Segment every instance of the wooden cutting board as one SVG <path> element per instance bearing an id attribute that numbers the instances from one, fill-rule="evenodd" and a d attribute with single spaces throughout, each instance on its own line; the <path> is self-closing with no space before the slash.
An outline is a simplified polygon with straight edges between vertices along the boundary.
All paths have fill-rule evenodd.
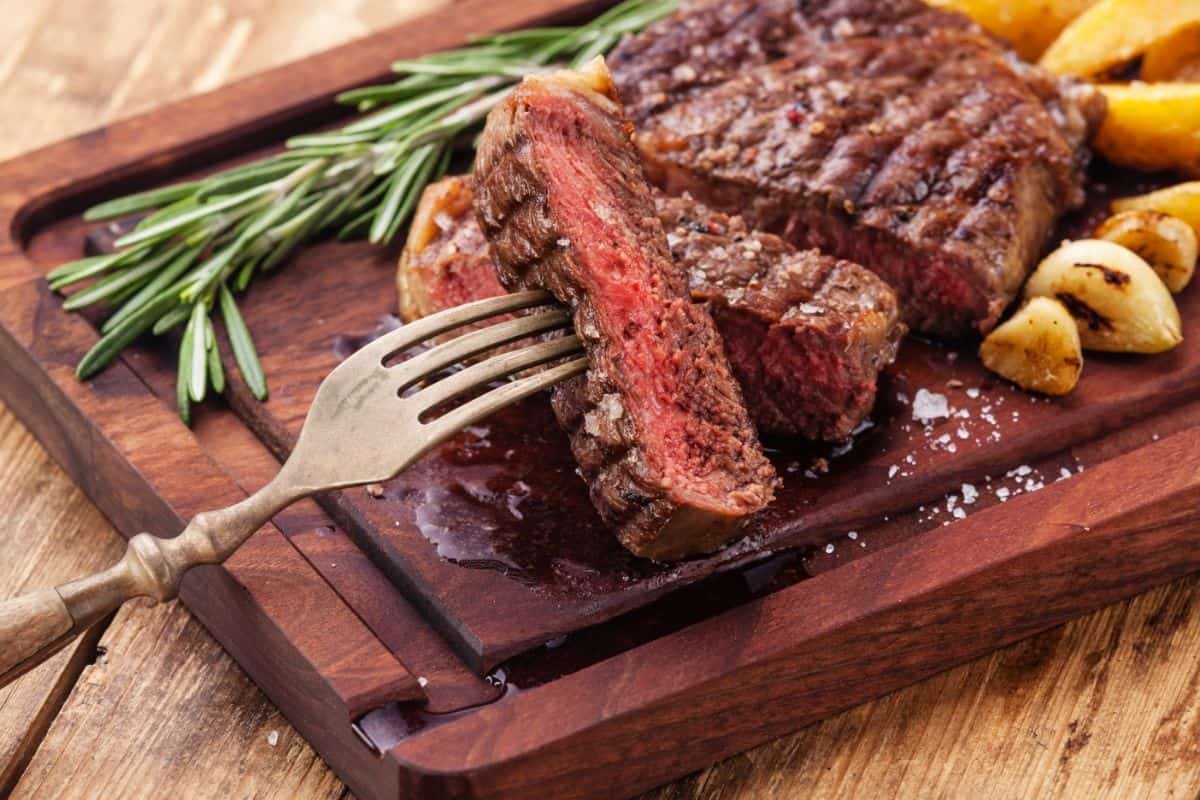
<path id="1" fill-rule="evenodd" d="M 1065 401 L 1038 401 L 989 378 L 966 349 L 911 341 L 885 380 L 874 422 L 848 449 L 772 443 L 786 489 L 747 540 L 716 557 L 666 569 L 628 557 L 597 524 L 542 397 L 469 431 L 388 486 L 338 493 L 288 509 L 223 567 L 195 571 L 184 584 L 184 600 L 360 796 L 609 797 L 627 795 L 1200 566 L 1195 530 L 1200 479 L 1200 402 L 1195 396 L 1200 346 L 1190 339 L 1170 355 L 1144 359 L 1090 357 L 1080 390 Z M 235 381 L 227 407 L 205 408 L 190 431 L 174 418 L 172 350 L 147 345 L 86 386 L 74 381 L 72 366 L 96 338 L 88 321 L 65 313 L 40 276 L 81 252 L 87 231 L 76 215 L 93 200 L 219 167 L 339 118 L 332 94 L 383 77 L 391 60 L 457 44 L 472 33 L 577 17 L 601 5 L 528 0 L 503 4 L 470 0 L 462 6 L 207 95 L 66 142 L 0 167 L 0 384 L 0 394 L 125 533 L 178 531 L 184 517 L 237 499 L 267 480 L 287 450 L 320 378 L 360 342 L 394 323 L 393 253 L 356 245 L 318 244 L 251 291 L 245 305 L 274 392 L 268 404 L 255 404 Z M 1064 234 L 1086 230 L 1109 185 L 1128 186 L 1126 176 L 1098 174 L 1093 207 L 1065 223 Z M 912 415 L 921 389 L 945 396 L 953 415 L 924 425 Z M 1200 290 L 1180 297 L 1185 321 L 1200 315 Z"/>

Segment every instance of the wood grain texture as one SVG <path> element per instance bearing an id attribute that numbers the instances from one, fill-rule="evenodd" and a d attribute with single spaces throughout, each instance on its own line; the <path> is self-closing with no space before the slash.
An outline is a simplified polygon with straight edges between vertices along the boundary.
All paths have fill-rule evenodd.
<path id="1" fill-rule="evenodd" d="M 34 590 L 100 567 L 120 553 L 121 538 L 5 407 L 0 408 L 0 515 L 6 534 L 0 537 L 0 585 L 24 591 Z M 73 644 L 49 662 L 0 691 L 0 797 L 15 783 L 93 651 L 95 637 Z"/>
<path id="2" fill-rule="evenodd" d="M 343 789 L 304 741 L 269 704 L 262 702 L 258 690 L 182 605 L 143 607 L 135 603 L 121 610 L 100 643 L 104 655 L 86 669 L 12 795 L 16 798 L 90 798 L 102 790 L 107 796 L 127 798 L 190 797 L 335 798 Z"/>
<path id="3" fill-rule="evenodd" d="M 797 735 L 752 751 L 659 793 L 663 797 L 721 797 L 878 796 L 884 788 L 901 796 L 955 796 L 983 792 L 991 796 L 1015 797 L 1045 791 L 1088 797 L 1122 788 L 1128 794 L 1195 794 L 1197 762 L 1195 646 L 1200 636 L 1192 609 L 1196 583 L 1183 582 L 1013 647 L 921 685 L 834 718 Z M 84 731 L 101 753 L 86 753 L 93 763 L 63 762 L 85 787 L 97 788 L 121 768 L 102 735 L 113 728 L 112 706 L 72 700 L 66 709 L 80 726 L 72 736 L 49 739 L 63 748 Z M 201 27 L 186 19 L 175 22 L 180 31 L 154 34 L 150 28 L 87 27 L 89 60 L 108 56 L 95 42 L 126 35 L 138 48 L 179 47 Z M 254 762 L 263 773 L 243 774 L 234 794 L 269 794 L 276 783 L 293 788 L 295 796 L 326 796 L 321 788 L 297 779 L 293 771 L 316 767 L 301 761 L 275 772 L 272 762 Z M 197 58 L 220 76 L 254 36 L 254 27 L 213 21 L 221 45 Z M 11 35 L 20 39 L 0 63 L 0 77 L 18 71 L 24 53 L 43 40 L 33 33 L 45 11 L 32 2 L 17 13 Z M 190 719 L 152 719 L 127 734 L 151 752 L 173 734 L 182 737 L 192 730 Z M 172 775 L 189 764 L 157 763 L 140 778 L 191 797 L 204 790 L 195 773 L 175 784 Z M 167 694 L 175 687 L 169 666 L 147 658 L 142 676 Z M 118 84 L 101 80 L 109 95 L 76 117 L 77 128 L 90 127 L 104 111 Z M 114 13 L 160 11 L 169 4 L 113 2 L 87 6 Z M 39 760 L 31 766 L 29 791 L 59 788 Z M 247 738 L 220 743 L 228 763 L 243 764 Z M 35 89 L 60 84 L 35 72 L 27 98 L 45 99 Z M 144 80 L 161 80 L 176 87 L 163 68 L 143 68 Z M 289 38 L 283 15 L 274 14 L 274 37 Z M 43 61 L 29 61 L 40 69 L 60 58 L 53 46 Z M 328 36 L 341 36 L 342 27 L 325 20 Z M 1161 595 L 1164 603 L 1136 611 L 1138 605 Z M 84 14 L 76 13 L 70 25 L 83 29 Z M 156 647 L 157 637 L 138 647 L 143 653 Z M 138 98 L 134 79 L 124 96 Z M 136 57 L 130 56 L 126 72 L 136 72 Z M 268 13 L 279 9 L 258 3 Z"/>

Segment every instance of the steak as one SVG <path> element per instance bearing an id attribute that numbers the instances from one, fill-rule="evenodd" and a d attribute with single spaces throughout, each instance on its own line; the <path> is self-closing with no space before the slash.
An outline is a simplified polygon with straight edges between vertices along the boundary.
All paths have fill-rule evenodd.
<path id="1" fill-rule="evenodd" d="M 426 187 L 414 215 L 397 274 L 397 282 L 401 317 L 408 321 L 471 301 L 503 294 L 482 230 L 475 221 L 473 206 L 474 192 L 470 179 L 450 177 Z"/>
<path id="2" fill-rule="evenodd" d="M 476 211 L 490 244 L 501 282 L 508 288 L 545 288 L 570 308 L 590 362 L 588 373 L 555 388 L 552 403 L 601 517 L 628 549 L 640 556 L 666 561 L 714 551 L 738 534 L 742 521 L 772 500 L 776 474 L 763 453 L 724 354 L 716 327 L 705 308 L 689 301 L 686 273 L 673 262 L 625 116 L 614 97 L 608 70 L 599 59 L 586 72 L 525 79 L 490 115 L 478 146 Z"/>
<path id="3" fill-rule="evenodd" d="M 687 267 L 692 300 L 707 303 L 723 337 L 726 354 L 760 431 L 836 441 L 845 440 L 873 409 L 879 372 L 893 361 L 904 330 L 895 293 L 875 275 L 855 263 L 826 256 L 814 250 L 799 251 L 777 236 L 752 231 L 743 218 L 712 211 L 688 197 L 672 198 L 660 196 L 656 209 L 667 230 L 673 257 Z"/>
<path id="4" fill-rule="evenodd" d="M 688 197 L 671 198 L 655 192 L 656 211 L 665 228 L 673 259 L 687 271 L 692 300 L 707 303 L 723 340 L 726 356 L 759 432 L 841 441 L 872 411 L 879 371 L 893 361 L 903 330 L 894 293 L 875 275 L 855 264 L 796 249 L 775 235 L 752 232 L 742 218 L 713 211 Z M 472 181 L 469 176 L 452 176 L 426 189 L 400 267 L 403 314 L 408 321 L 468 301 L 504 293 L 491 261 L 484 236 L 471 209 Z"/>
<path id="5" fill-rule="evenodd" d="M 1083 84 L 1057 80 L 1027 64 L 960 14 L 932 9 L 917 0 L 701 0 L 622 42 L 612 57 L 615 80 L 628 106 L 651 179 L 673 195 L 688 192 L 712 207 L 744 215 L 754 228 L 775 232 L 800 247 L 814 247 L 873 269 L 898 291 L 906 321 L 918 331 L 950 337 L 989 330 L 1014 297 L 1061 213 L 1083 202 L 1084 143 L 1104 115 L 1103 97 Z"/>

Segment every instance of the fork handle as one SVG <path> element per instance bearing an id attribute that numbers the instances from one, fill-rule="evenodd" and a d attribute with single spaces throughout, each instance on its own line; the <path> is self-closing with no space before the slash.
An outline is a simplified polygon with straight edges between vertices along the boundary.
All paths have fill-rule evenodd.
<path id="1" fill-rule="evenodd" d="M 308 492 L 290 487 L 278 477 L 258 493 L 229 508 L 197 515 L 177 538 L 162 539 L 143 532 L 130 539 L 123 558 L 107 570 L 65 584 L 0 603 L 0 689 L 49 658 L 84 631 L 97 623 L 129 600 L 146 596 L 162 603 L 177 596 L 183 576 L 193 565 L 221 563 L 277 512 Z"/>

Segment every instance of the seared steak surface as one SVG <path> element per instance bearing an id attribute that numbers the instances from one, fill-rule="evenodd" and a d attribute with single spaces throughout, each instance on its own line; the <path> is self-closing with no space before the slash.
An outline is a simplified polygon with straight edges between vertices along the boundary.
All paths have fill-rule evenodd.
<path id="1" fill-rule="evenodd" d="M 526 80 L 490 115 L 478 149 L 476 209 L 505 287 L 546 288 L 573 310 L 576 331 L 590 356 L 589 373 L 555 389 L 553 404 L 599 513 L 627 548 L 639 555 L 664 561 L 712 551 L 737 535 L 741 521 L 771 501 L 776 476 L 761 449 L 723 351 L 718 332 L 706 309 L 689 301 L 686 273 L 674 263 L 620 105 L 613 100 L 606 68 L 587 75 L 576 73 Z"/>
<path id="2" fill-rule="evenodd" d="M 894 292 L 872 273 L 855 264 L 796 249 L 779 237 L 750 230 L 742 218 L 713 211 L 688 197 L 671 198 L 655 192 L 656 211 L 663 223 L 673 258 L 686 270 L 693 301 L 707 303 L 724 343 L 725 352 L 759 432 L 837 441 L 843 440 L 872 411 L 879 372 L 893 361 L 903 329 Z M 402 302 L 402 313 L 408 321 L 465 302 L 505 293 L 495 273 L 487 244 L 469 204 L 473 190 L 470 176 L 451 176 L 428 188 L 422 198 L 417 218 L 440 222 L 431 235 L 415 225 L 400 265 L 401 284 L 410 295 Z"/>
<path id="3" fill-rule="evenodd" d="M 692 3 L 619 46 L 612 59 L 616 82 L 630 110 L 651 178 L 673 195 L 688 191 L 711 206 L 744 215 L 753 227 L 775 232 L 801 247 L 815 247 L 866 266 L 885 278 L 900 294 L 905 318 L 918 331 L 951 336 L 990 329 L 1017 291 L 1060 213 L 1081 203 L 1085 138 L 1103 113 L 1103 99 L 1087 87 L 1057 81 L 1017 58 L 961 15 L 931 9 L 917 0 L 705 0 Z"/>
<path id="4" fill-rule="evenodd" d="M 893 361 L 904 330 L 895 293 L 871 272 L 852 262 L 825 256 L 814 250 L 799 251 L 779 237 L 751 230 L 743 218 L 713 211 L 687 197 L 671 198 L 660 195 L 656 206 L 675 259 L 686 266 L 693 300 L 707 303 L 721 333 L 727 356 L 760 431 L 836 441 L 845 439 L 873 408 L 879 372 Z"/>

